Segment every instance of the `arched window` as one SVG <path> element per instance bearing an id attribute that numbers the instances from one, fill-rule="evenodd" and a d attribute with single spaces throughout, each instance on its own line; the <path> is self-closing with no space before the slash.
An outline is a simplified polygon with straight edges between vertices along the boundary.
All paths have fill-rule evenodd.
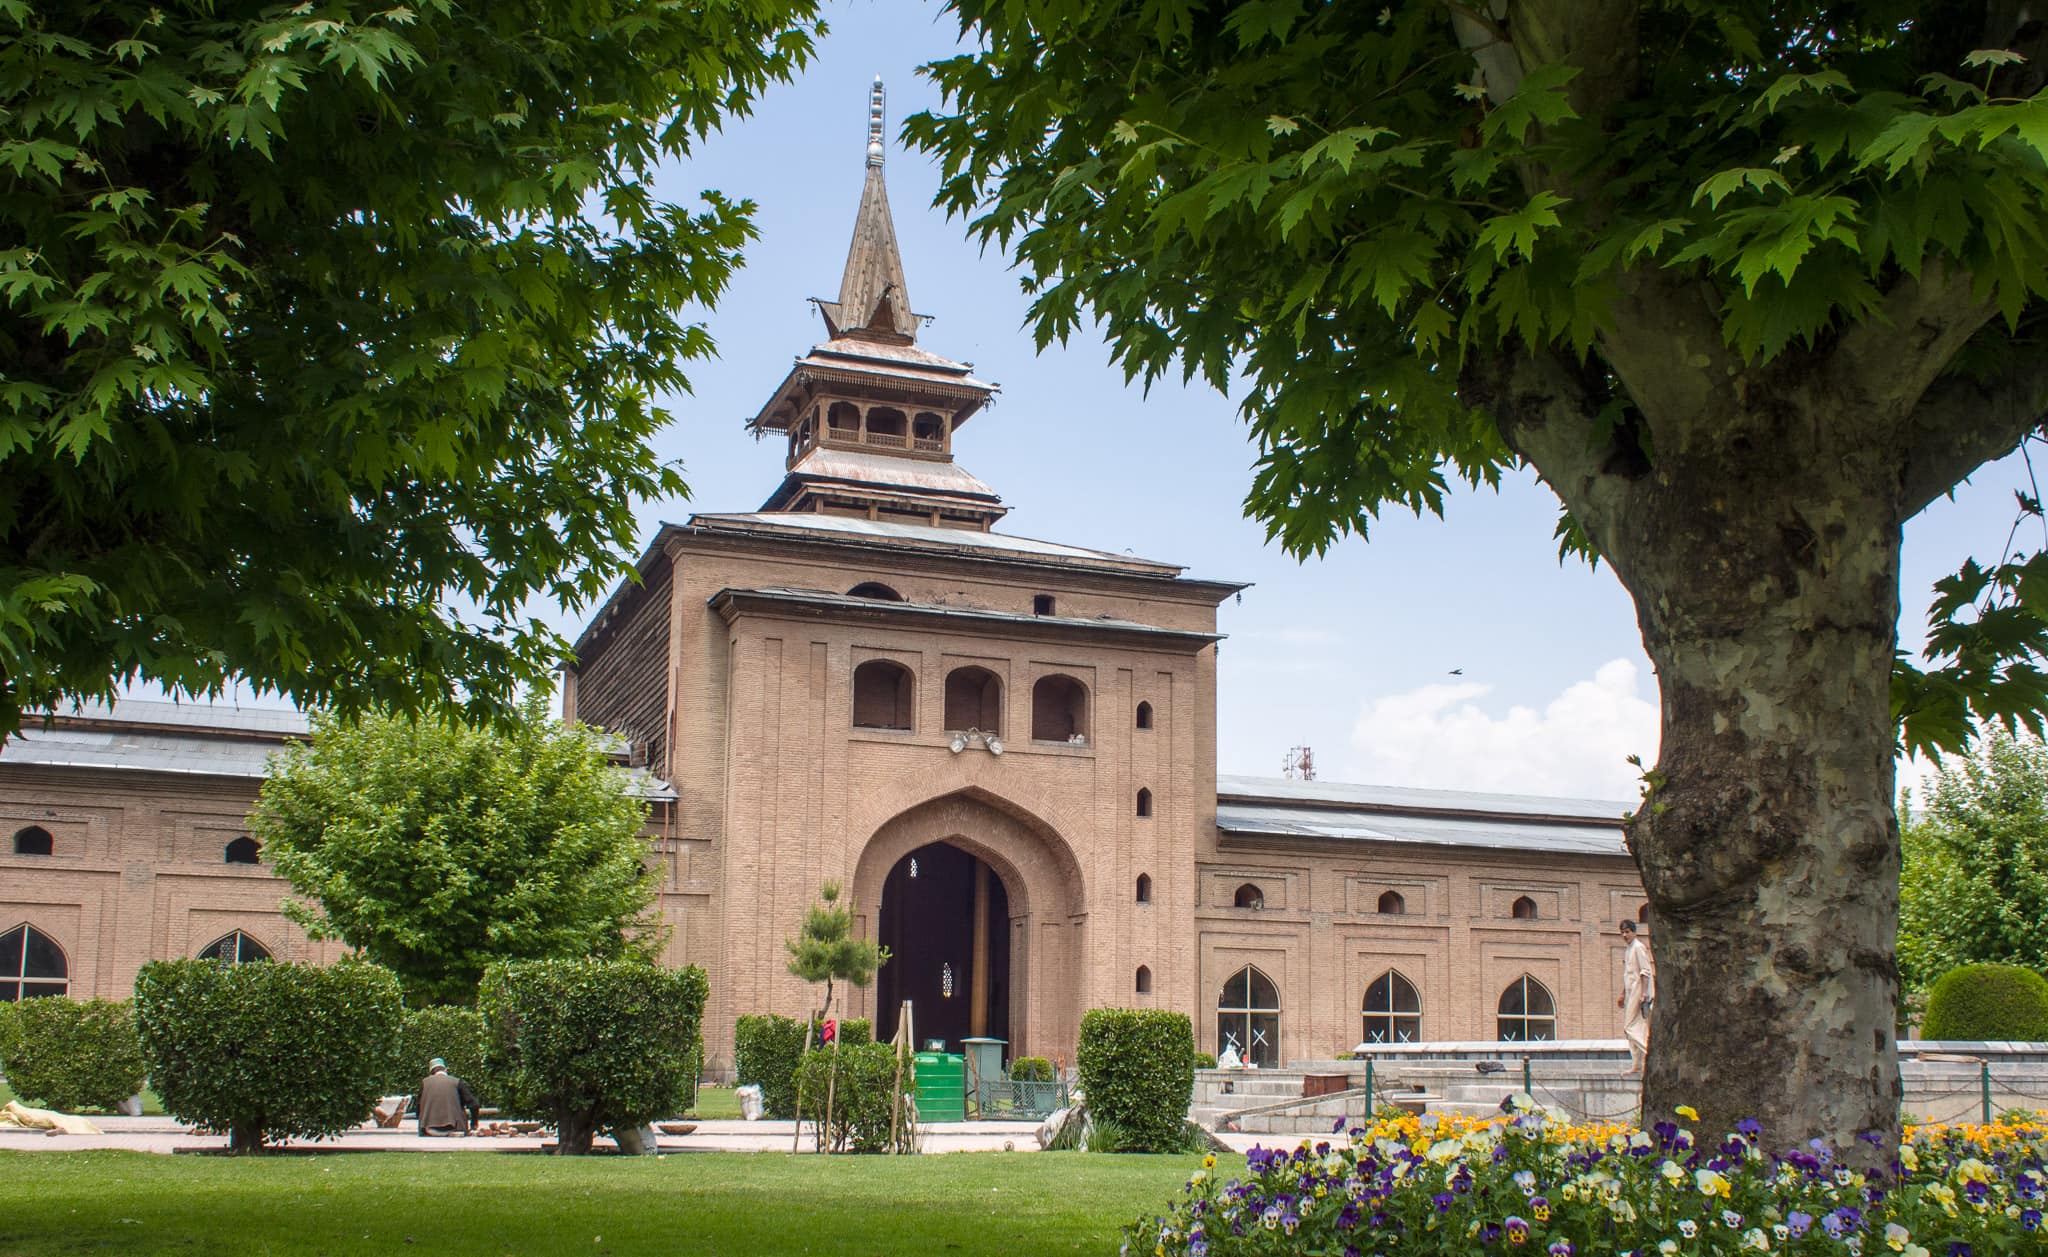
<path id="1" fill-rule="evenodd" d="M 1362 1008 L 1363 1022 L 1362 1042 L 1373 1044 L 1412 1043 L 1420 1040 L 1420 997 L 1413 985 L 1397 971 L 1388 970 L 1367 987 Z"/>
<path id="2" fill-rule="evenodd" d="M 1136 709 L 1136 729 L 1153 729 L 1153 710 L 1149 702 L 1140 702 Z"/>
<path id="3" fill-rule="evenodd" d="M 859 408 L 849 402 L 839 401 L 829 404 L 826 418 L 827 430 L 831 435 L 844 440 L 857 441 L 860 422 Z"/>
<path id="4" fill-rule="evenodd" d="M 853 597 L 885 601 L 899 602 L 903 601 L 902 595 L 892 587 L 879 582 L 870 581 L 860 583 L 848 591 L 848 596 Z"/>
<path id="5" fill-rule="evenodd" d="M 1140 873 L 1136 881 L 1136 903 L 1150 903 L 1152 899 L 1152 881 L 1148 875 Z"/>
<path id="6" fill-rule="evenodd" d="M 271 952 L 259 942 L 237 929 L 198 952 L 199 959 L 211 959 L 233 964 L 272 960 Z"/>
<path id="7" fill-rule="evenodd" d="M 1236 889 L 1233 902 L 1234 907 L 1248 909 L 1264 909 L 1264 897 L 1262 889 L 1255 884 L 1247 883 Z"/>
<path id="8" fill-rule="evenodd" d="M 1152 975 L 1149 967 L 1141 965 L 1137 968 L 1135 978 L 1135 989 L 1137 994 L 1149 994 L 1152 990 Z"/>
<path id="9" fill-rule="evenodd" d="M 1648 933 L 1650 929 L 1650 905 L 1646 902 L 1639 905 L 1637 912 L 1636 922 L 1641 932 Z"/>
<path id="10" fill-rule="evenodd" d="M 15 833 L 13 837 L 13 852 L 17 855 L 49 856 L 53 854 L 54 844 L 52 835 L 45 829 L 39 826 L 28 826 Z"/>
<path id="11" fill-rule="evenodd" d="M 927 411 L 916 413 L 913 422 L 913 448 L 929 452 L 943 451 L 945 447 L 946 419 L 937 413 Z"/>
<path id="12" fill-rule="evenodd" d="M 1153 801 L 1151 792 L 1146 788 L 1142 788 L 1137 792 L 1136 801 L 1136 815 L 1141 818 L 1148 818 L 1152 816 Z"/>
<path id="13" fill-rule="evenodd" d="M 259 863 L 260 845 L 250 836 L 241 836 L 229 842 L 224 849 L 224 863 L 232 864 L 255 865 Z"/>
<path id="14" fill-rule="evenodd" d="M 893 407 L 875 406 L 867 410 L 865 424 L 869 439 L 865 443 L 885 446 L 891 448 L 900 448 L 904 446 L 908 420 L 904 412 Z"/>
<path id="15" fill-rule="evenodd" d="M 1538 981 L 1526 974 L 1508 986 L 1501 996 L 1498 1005 L 1498 1036 L 1501 1041 L 1518 1042 L 1550 1041 L 1556 1038 L 1555 1003 L 1550 992 Z"/>
<path id="16" fill-rule="evenodd" d="M 1234 1046 L 1241 1058 L 1262 1068 L 1272 1068 L 1278 1065 L 1280 1003 L 1276 985 L 1256 967 L 1246 966 L 1225 982 L 1218 1005 L 1218 1052 Z"/>
<path id="17" fill-rule="evenodd" d="M 1533 920 L 1538 918 L 1538 910 L 1535 901 L 1527 896 L 1519 896 L 1511 906 L 1511 916 L 1515 919 Z"/>
<path id="18" fill-rule="evenodd" d="M 1378 899 L 1377 909 L 1378 913 L 1388 915 L 1405 915 L 1405 898 L 1397 892 L 1390 890 L 1381 894 Z"/>
<path id="19" fill-rule="evenodd" d="M 24 924 L 0 936 L 0 1002 L 12 1002 L 37 997 L 66 995 L 68 987 L 68 962 L 61 948 L 48 935 Z"/>
<path id="20" fill-rule="evenodd" d="M 944 728 L 949 731 L 979 730 L 985 733 L 1002 733 L 1002 684 L 996 674 L 983 667 L 967 666 L 954 669 L 946 678 L 944 694 Z"/>
<path id="21" fill-rule="evenodd" d="M 912 728 L 913 681 L 911 671 L 902 665 L 890 660 L 873 659 L 856 666 L 853 679 L 853 725 L 858 728 L 908 730 Z"/>
<path id="22" fill-rule="evenodd" d="M 1032 736 L 1033 740 L 1085 744 L 1088 736 L 1088 692 L 1081 682 L 1070 676 L 1054 674 L 1040 678 L 1033 687 Z"/>

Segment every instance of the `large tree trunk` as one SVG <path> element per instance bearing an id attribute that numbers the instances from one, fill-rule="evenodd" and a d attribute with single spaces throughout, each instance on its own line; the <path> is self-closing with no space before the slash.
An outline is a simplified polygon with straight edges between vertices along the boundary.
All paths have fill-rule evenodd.
<path id="1" fill-rule="evenodd" d="M 1659 453 L 1627 512 L 1609 519 L 1604 546 L 1635 598 L 1646 648 L 1660 675 L 1662 754 L 1628 834 L 1653 908 L 1658 985 L 1644 1098 L 1646 1125 L 1690 1104 L 1714 1132 L 1754 1117 L 1776 1147 L 1819 1136 L 1846 1148 L 1867 1131 L 1895 1141 L 1901 1093 L 1894 1036 L 1899 842 L 1893 809 L 1894 739 L 1888 690 L 1896 636 L 1901 512 L 1897 456 L 1878 448 L 1816 454 L 1799 437 L 1751 442 L 1742 433 L 1827 431 L 1827 416 L 1784 414 L 1733 424 L 1695 449 Z"/>

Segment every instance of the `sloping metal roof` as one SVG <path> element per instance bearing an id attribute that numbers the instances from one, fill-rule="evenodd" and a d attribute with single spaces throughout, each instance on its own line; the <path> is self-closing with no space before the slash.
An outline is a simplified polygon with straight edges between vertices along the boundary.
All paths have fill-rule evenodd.
<path id="1" fill-rule="evenodd" d="M 1235 775 L 1218 775 L 1218 795 L 1236 800 L 1394 810 L 1435 811 L 1593 820 L 1616 824 L 1637 805 L 1629 802 L 1534 795 L 1505 794 Z"/>
<path id="2" fill-rule="evenodd" d="M 1291 838 L 1349 842 L 1370 842 L 1617 857 L 1627 855 L 1618 825 L 1548 823 L 1490 818 L 1478 813 L 1470 817 L 1421 816 L 1219 802 L 1217 812 L 1218 828 L 1226 835 L 1241 837 Z"/>
<path id="3" fill-rule="evenodd" d="M 964 468 L 949 461 L 925 460 L 820 446 L 810 451 L 787 471 L 788 480 L 806 479 L 901 487 L 924 493 L 934 493 L 999 502 L 996 492 Z"/>
<path id="4" fill-rule="evenodd" d="M 766 512 L 692 515 L 688 526 L 717 531 L 774 531 L 792 535 L 821 534 L 908 548 L 942 548 L 1123 569 L 1153 576 L 1174 576 L 1184 570 L 1180 565 L 991 532 L 809 513 L 795 514 Z"/>
<path id="5" fill-rule="evenodd" d="M 1224 834 L 1248 838 L 1288 838 L 1343 842 L 1378 842 L 1558 854 L 1626 857 L 1620 820 L 1630 805 L 1619 802 L 1219 775 L 1218 827 Z"/>
<path id="6" fill-rule="evenodd" d="M 311 725 L 304 711 L 289 707 L 250 706 L 203 700 L 181 701 L 123 698 L 112 704 L 92 701 L 54 711 L 58 718 L 110 721 L 188 730 L 205 729 L 250 734 L 269 734 L 281 737 L 307 734 Z M 32 713 L 24 719 L 31 728 L 38 718 Z"/>
<path id="7" fill-rule="evenodd" d="M 69 727 L 44 730 L 28 728 L 0 749 L 0 766 L 33 766 L 202 775 L 218 777 L 258 779 L 266 777 L 268 758 L 282 749 L 282 740 L 274 741 L 210 737 L 204 729 L 170 730 L 148 733 Z"/>
<path id="8" fill-rule="evenodd" d="M 310 725 L 305 714 L 297 710 L 242 707 L 198 702 L 124 699 L 113 705 L 85 703 L 62 727 L 40 728 L 31 719 L 20 733 L 0 746 L 0 768 L 18 766 L 190 775 L 249 780 L 267 778 L 270 757 L 282 751 L 289 740 L 306 735 Z M 651 801 L 674 801 L 678 796 L 672 786 L 641 767 L 625 768 L 635 796 Z"/>

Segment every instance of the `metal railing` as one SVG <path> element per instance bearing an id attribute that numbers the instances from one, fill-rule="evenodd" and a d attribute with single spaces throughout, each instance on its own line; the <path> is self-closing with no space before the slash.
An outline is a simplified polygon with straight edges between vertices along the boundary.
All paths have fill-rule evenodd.
<path id="1" fill-rule="evenodd" d="M 1065 1081 L 1029 1081 L 1006 1079 L 979 1079 L 972 1090 L 979 1118 L 986 1120 L 1041 1118 L 1070 1105 L 1069 1084 Z"/>

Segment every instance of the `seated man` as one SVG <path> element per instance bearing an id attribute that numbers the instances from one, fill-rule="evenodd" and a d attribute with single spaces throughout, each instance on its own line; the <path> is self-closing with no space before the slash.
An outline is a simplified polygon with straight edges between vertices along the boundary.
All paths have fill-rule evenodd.
<path id="1" fill-rule="evenodd" d="M 447 1072 L 445 1061 L 440 1058 L 430 1060 L 430 1072 L 422 1082 L 414 1107 L 418 1120 L 418 1129 L 421 1136 L 465 1135 L 480 1115 L 479 1102 L 467 1084 Z"/>

